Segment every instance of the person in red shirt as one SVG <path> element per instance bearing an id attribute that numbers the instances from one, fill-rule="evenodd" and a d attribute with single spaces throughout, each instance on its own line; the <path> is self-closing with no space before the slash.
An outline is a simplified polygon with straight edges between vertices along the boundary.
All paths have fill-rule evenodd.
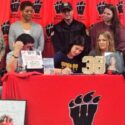
<path id="1" fill-rule="evenodd" d="M 113 33 L 115 42 L 115 46 L 116 50 L 120 51 L 125 52 L 125 27 L 121 24 L 118 16 L 117 13 L 116 7 L 111 4 L 106 4 L 104 11 L 102 15 L 102 21 L 95 24 L 90 28 L 90 34 L 91 38 L 92 48 L 95 48 L 95 46 L 97 39 L 98 34 L 103 31 L 109 31 Z"/>
<path id="2" fill-rule="evenodd" d="M 125 34 L 124 36 L 125 32 L 125 27 L 121 24 L 118 16 L 117 11 L 115 6 L 111 4 L 106 4 L 105 7 L 104 11 L 102 15 L 102 21 L 95 24 L 90 28 L 91 44 L 92 48 L 95 48 L 96 43 L 98 34 L 103 31 L 108 31 L 112 33 L 114 37 L 115 44 L 115 48 L 116 50 L 121 52 L 123 53 L 124 61 L 125 62 Z M 123 64 L 125 65 L 125 63 Z"/>

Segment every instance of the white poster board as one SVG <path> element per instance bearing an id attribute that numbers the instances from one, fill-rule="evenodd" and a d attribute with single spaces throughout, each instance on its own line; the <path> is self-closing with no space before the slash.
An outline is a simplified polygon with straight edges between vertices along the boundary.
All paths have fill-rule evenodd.
<path id="1" fill-rule="evenodd" d="M 21 51 L 22 60 L 23 64 L 23 68 L 24 67 L 28 69 L 42 69 L 43 67 L 43 62 L 41 52 L 37 50 L 38 51 Z"/>

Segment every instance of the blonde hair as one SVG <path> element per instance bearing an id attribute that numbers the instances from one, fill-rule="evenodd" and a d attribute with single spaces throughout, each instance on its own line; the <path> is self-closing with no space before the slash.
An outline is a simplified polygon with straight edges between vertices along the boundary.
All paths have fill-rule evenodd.
<path id="1" fill-rule="evenodd" d="M 104 32 L 100 32 L 97 37 L 96 46 L 96 51 L 98 55 L 101 55 L 101 51 L 99 47 L 99 44 L 98 39 L 100 35 L 101 35 L 105 36 L 103 37 L 106 38 L 109 43 L 108 50 L 108 52 L 115 52 L 115 47 L 113 35 L 111 32 L 107 31 L 102 31 Z"/>

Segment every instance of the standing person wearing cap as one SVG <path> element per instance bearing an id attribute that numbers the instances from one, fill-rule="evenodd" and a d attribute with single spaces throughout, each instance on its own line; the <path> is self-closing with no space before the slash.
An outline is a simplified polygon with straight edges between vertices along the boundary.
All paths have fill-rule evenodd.
<path id="1" fill-rule="evenodd" d="M 62 10 L 63 20 L 54 26 L 54 35 L 52 36 L 52 40 L 55 52 L 55 53 L 61 50 L 63 50 L 67 48 L 69 43 L 73 40 L 76 36 L 81 35 L 85 38 L 86 38 L 87 43 L 86 41 L 85 48 L 86 48 L 83 55 L 83 53 L 82 52 L 82 56 L 89 53 L 88 52 L 90 51 L 90 40 L 87 39 L 89 39 L 86 33 L 86 26 L 82 23 L 78 21 L 73 18 L 73 14 L 74 12 L 72 6 L 69 2 L 66 2 L 62 4 Z"/>

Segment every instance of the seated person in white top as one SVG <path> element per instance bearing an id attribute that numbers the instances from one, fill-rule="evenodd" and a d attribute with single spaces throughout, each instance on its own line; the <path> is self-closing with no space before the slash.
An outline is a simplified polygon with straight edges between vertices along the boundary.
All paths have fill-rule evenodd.
<path id="1" fill-rule="evenodd" d="M 33 37 L 28 34 L 21 34 L 16 40 L 14 44 L 13 51 L 12 51 L 7 54 L 6 63 L 6 68 L 7 72 L 19 72 L 23 70 L 22 64 L 21 51 L 22 50 L 33 50 L 34 46 L 34 41 Z"/>
<path id="2" fill-rule="evenodd" d="M 7 64 L 6 67 L 7 72 L 23 72 L 24 70 L 22 66 L 21 50 L 34 50 L 34 41 L 33 37 L 28 34 L 21 34 L 16 40 L 14 44 L 13 51 L 12 51 L 7 54 L 6 63 Z M 69 73 L 69 69 L 65 68 L 67 69 L 63 70 L 63 72 L 61 72 L 61 69 L 54 69 L 54 73 L 56 74 L 60 74 L 60 72 L 63 74 L 69 74 L 68 71 Z"/>
<path id="3" fill-rule="evenodd" d="M 58 52 L 58 53 L 55 54 L 54 61 L 55 68 L 63 69 L 62 70 L 62 72 L 65 71 L 66 68 L 68 70 L 67 74 L 78 73 L 82 73 L 82 66 L 83 66 L 81 61 L 80 61 L 76 58 L 86 49 L 85 46 L 85 40 L 83 36 L 79 35 L 75 37 L 73 41 L 69 43 L 68 48 L 67 46 L 63 52 L 63 50 Z"/>

